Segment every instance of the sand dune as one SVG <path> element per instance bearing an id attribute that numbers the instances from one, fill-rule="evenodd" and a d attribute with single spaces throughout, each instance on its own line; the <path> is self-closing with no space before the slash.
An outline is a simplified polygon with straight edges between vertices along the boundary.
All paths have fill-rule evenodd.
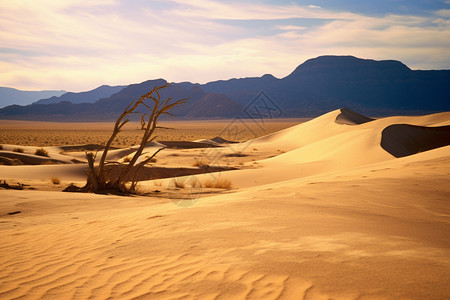
<path id="1" fill-rule="evenodd" d="M 180 148 L 169 148 L 159 153 L 157 162 L 143 174 L 140 190 L 153 196 L 120 197 L 111 195 L 65 193 L 45 187 L 51 176 L 58 176 L 65 182 L 83 183 L 86 168 L 84 164 L 70 164 L 27 166 L 0 166 L 0 179 L 38 184 L 38 190 L 0 190 L 0 299 L 340 299 L 445 299 L 450 297 L 450 210 L 450 147 L 448 140 L 450 112 L 417 117 L 395 117 L 371 119 L 342 108 L 315 119 L 269 135 L 238 144 L 212 139 L 216 148 L 198 148 L 189 143 Z M 218 157 L 209 167 L 237 166 L 241 169 L 202 174 L 205 170 L 188 164 L 199 157 L 205 159 L 213 155 Z M 185 172 L 177 179 L 186 183 L 185 188 L 168 188 L 173 178 L 147 180 L 157 171 L 172 177 L 181 166 Z M 216 178 L 225 178 L 231 181 L 233 189 L 205 188 L 200 185 L 193 186 L 194 179 L 201 183 Z M 62 149 L 48 147 L 49 157 L 82 158 L 83 152 L 60 153 Z M 112 150 L 108 159 L 120 161 L 137 150 L 132 148 Z M 160 148 L 161 144 L 150 144 L 145 150 L 150 154 Z M 30 157 L 35 148 L 31 147 L 24 153 Z"/>
<path id="2" fill-rule="evenodd" d="M 50 164 L 61 163 L 66 163 L 66 161 L 59 160 L 51 158 L 35 155 L 18 153 L 14 152 L 6 151 L 0 151 L 0 157 L 6 158 L 20 162 L 19 164 L 34 165 Z"/>
<path id="3" fill-rule="evenodd" d="M 396 157 L 401 157 L 410 155 L 444 146 L 450 145 L 450 126 L 429 127 L 417 126 L 405 124 L 395 124 L 387 127 L 382 131 L 381 147 L 388 152 Z"/>
<path id="4" fill-rule="evenodd" d="M 337 116 L 335 122 L 339 124 L 354 125 L 358 125 L 366 123 L 374 120 L 374 119 L 361 115 L 346 108 L 344 108 L 340 109 L 341 113 Z"/>

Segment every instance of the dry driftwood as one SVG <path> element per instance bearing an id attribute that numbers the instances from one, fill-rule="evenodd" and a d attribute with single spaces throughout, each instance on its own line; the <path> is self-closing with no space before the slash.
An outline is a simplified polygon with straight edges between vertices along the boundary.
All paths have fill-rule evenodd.
<path id="1" fill-rule="evenodd" d="M 66 191 L 92 192 L 97 193 L 101 192 L 125 194 L 134 193 L 137 181 L 133 181 L 127 186 L 127 178 L 133 177 L 132 175 L 138 172 L 140 168 L 151 161 L 157 153 L 163 149 L 159 149 L 150 157 L 138 163 L 139 157 L 143 155 L 143 151 L 146 145 L 155 138 L 153 135 L 160 117 L 165 114 L 172 115 L 168 112 L 178 105 L 185 103 L 186 99 L 174 101 L 170 98 L 163 100 L 160 95 L 160 90 L 170 86 L 167 84 L 159 87 L 155 87 L 149 92 L 143 95 L 137 100 L 131 102 L 124 110 L 115 123 L 113 131 L 105 146 L 104 150 L 97 166 L 95 164 L 97 154 L 85 152 L 88 164 L 87 184 L 81 188 L 76 188 L 72 185 Z M 129 122 L 129 116 L 134 113 L 141 114 L 141 128 L 143 132 L 142 138 L 138 149 L 128 164 L 121 172 L 118 176 L 113 179 L 108 179 L 106 158 L 112 144 L 121 130 L 123 126 Z M 136 111 L 139 108 L 145 108 L 146 112 L 140 113 Z"/>

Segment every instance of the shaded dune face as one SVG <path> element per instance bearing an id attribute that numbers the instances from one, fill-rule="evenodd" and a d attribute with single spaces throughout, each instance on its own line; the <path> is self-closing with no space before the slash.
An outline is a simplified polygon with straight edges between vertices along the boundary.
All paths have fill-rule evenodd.
<path id="1" fill-rule="evenodd" d="M 335 121 L 337 124 L 354 125 L 358 125 L 366 123 L 374 120 L 374 119 L 361 115 L 350 110 L 346 108 L 344 108 L 340 109 L 341 113 L 337 116 Z"/>
<path id="2" fill-rule="evenodd" d="M 382 131 L 381 146 L 384 150 L 396 157 L 403 157 L 445 146 L 450 145 L 450 126 L 430 127 L 418 126 L 406 124 L 394 124 L 387 127 Z"/>
<path id="3" fill-rule="evenodd" d="M 67 162 L 55 159 L 48 158 L 40 156 L 27 154 L 23 154 L 14 152 L 6 151 L 0 151 L 0 162 L 6 165 L 23 165 L 21 164 L 30 165 L 41 165 L 46 163 L 63 164 L 67 163 Z"/>

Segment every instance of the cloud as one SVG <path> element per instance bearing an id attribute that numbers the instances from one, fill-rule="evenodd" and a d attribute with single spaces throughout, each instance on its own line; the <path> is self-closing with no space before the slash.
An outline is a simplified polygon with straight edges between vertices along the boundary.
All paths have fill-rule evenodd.
<path id="1" fill-rule="evenodd" d="M 38 2 L 29 0 L 17 1 L 0 1 L 0 85 L 31 89 L 49 89 L 85 90 L 101 84 L 125 84 L 163 77 L 170 81 L 190 81 L 205 82 L 218 79 L 247 76 L 260 76 L 268 72 L 280 77 L 286 76 L 300 63 L 307 59 L 325 54 L 350 54 L 366 58 L 401 60 L 412 67 L 437 68 L 450 68 L 450 24 L 447 10 L 436 11 L 434 15 L 387 15 L 377 18 L 365 15 L 300 5 L 264 4 L 244 1 L 232 3 L 209 0 L 135 1 L 129 0 L 73 1 L 44 0 Z"/>
<path id="2" fill-rule="evenodd" d="M 287 5 L 264 4 L 251 2 L 242 2 L 230 4 L 211 0 L 172 0 L 180 6 L 173 13 L 177 15 L 200 18 L 219 19 L 247 20 L 252 19 L 258 19 L 271 20 L 291 18 L 339 18 L 346 19 L 351 18 L 354 14 L 347 12 L 332 12 L 324 10 L 317 10 L 317 6 L 302 6 L 293 4 Z"/>
<path id="3" fill-rule="evenodd" d="M 279 29 L 285 31 L 299 31 L 307 29 L 307 27 L 303 26 L 287 25 L 285 26 L 275 26 Z"/>
<path id="4" fill-rule="evenodd" d="M 441 16 L 439 17 L 450 18 L 450 9 L 443 9 L 436 11 L 436 15 Z"/>

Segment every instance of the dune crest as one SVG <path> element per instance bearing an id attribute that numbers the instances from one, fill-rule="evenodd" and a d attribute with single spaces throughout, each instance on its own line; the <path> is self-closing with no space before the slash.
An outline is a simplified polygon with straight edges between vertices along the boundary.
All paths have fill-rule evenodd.
<path id="1" fill-rule="evenodd" d="M 373 119 L 357 113 L 346 108 L 344 108 L 340 109 L 341 113 L 337 116 L 335 121 L 337 124 L 348 125 L 358 125 L 366 123 L 375 120 Z"/>

